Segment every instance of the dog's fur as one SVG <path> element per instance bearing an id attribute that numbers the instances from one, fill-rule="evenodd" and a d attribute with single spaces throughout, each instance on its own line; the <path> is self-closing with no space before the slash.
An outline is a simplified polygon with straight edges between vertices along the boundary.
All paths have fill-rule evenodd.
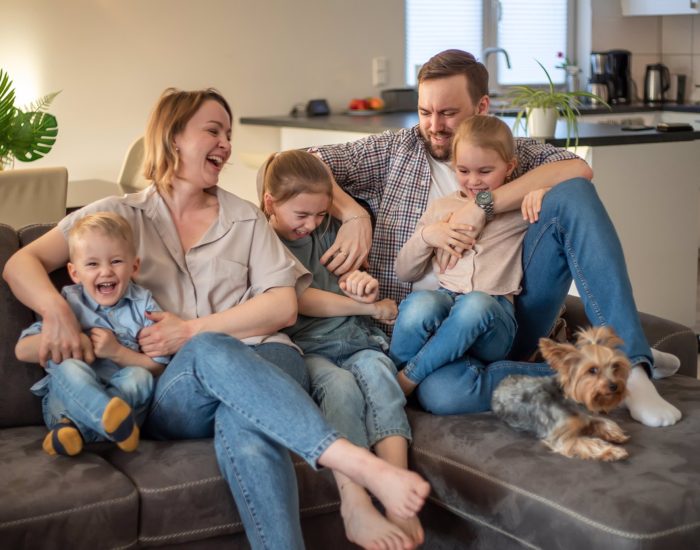
<path id="1" fill-rule="evenodd" d="M 597 414 L 609 412 L 622 402 L 626 394 L 626 382 L 631 369 L 630 361 L 617 349 L 623 342 L 610 327 L 594 327 L 578 331 L 575 345 L 567 343 L 561 344 L 546 338 L 539 339 L 539 347 L 543 356 L 557 373 L 552 377 L 510 376 L 503 380 L 492 396 L 492 411 L 514 429 L 533 433 L 552 450 L 565 456 L 610 461 L 624 459 L 629 455 L 624 448 L 616 445 L 627 441 L 628 437 L 615 422 Z"/>

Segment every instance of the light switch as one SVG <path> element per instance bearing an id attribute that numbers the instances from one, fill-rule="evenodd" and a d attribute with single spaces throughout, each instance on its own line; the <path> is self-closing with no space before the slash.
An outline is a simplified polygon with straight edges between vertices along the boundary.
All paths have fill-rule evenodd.
<path id="1" fill-rule="evenodd" d="M 388 62 L 386 57 L 376 57 L 372 59 L 372 82 L 374 87 L 378 87 L 386 85 L 388 81 Z"/>

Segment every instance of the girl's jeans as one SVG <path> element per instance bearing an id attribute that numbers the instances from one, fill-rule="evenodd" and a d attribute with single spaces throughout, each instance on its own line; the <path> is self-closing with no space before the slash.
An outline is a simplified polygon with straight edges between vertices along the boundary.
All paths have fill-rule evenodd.
<path id="1" fill-rule="evenodd" d="M 156 385 L 153 401 L 145 426 L 147 433 L 158 439 L 184 439 L 213 437 L 218 464 L 231 489 L 252 549 L 303 548 L 295 472 L 288 450 L 294 451 L 316 469 L 318 457 L 338 438 L 338 434 L 327 424 L 318 408 L 306 392 L 308 378 L 302 357 L 294 348 L 283 344 L 271 343 L 250 347 L 225 334 L 202 333 L 193 338 L 177 352 Z"/>
<path id="2" fill-rule="evenodd" d="M 120 367 L 107 359 L 98 359 L 91 365 L 77 359 L 67 359 L 59 364 L 49 361 L 46 370 L 48 375 L 32 387 L 33 393 L 42 396 L 43 415 L 46 425 L 51 428 L 57 424 L 61 418 L 68 418 L 76 425 L 85 441 L 90 442 L 109 440 L 101 421 L 106 406 L 112 398 L 119 397 L 131 406 L 137 424 L 142 424 L 153 392 L 154 382 L 150 371 L 140 367 Z"/>
<path id="3" fill-rule="evenodd" d="M 578 178 L 561 183 L 545 195 L 538 221 L 528 228 L 523 245 L 523 291 L 516 299 L 516 319 L 519 327 L 510 357 L 517 359 L 529 357 L 536 348 L 539 338 L 547 335 L 553 327 L 573 278 L 591 324 L 612 326 L 624 342 L 623 350 L 634 364 L 652 365 L 651 352 L 641 326 L 626 268 L 622 248 L 612 223 L 591 182 Z M 546 364 L 521 363 L 499 361 L 486 366 L 471 358 L 467 357 L 446 365 L 426 378 L 417 389 L 417 397 L 424 408 L 437 414 L 456 414 L 489 410 L 490 394 L 505 374 L 520 372 L 524 374 L 552 374 Z"/>
<path id="4" fill-rule="evenodd" d="M 461 294 L 442 288 L 434 291 L 424 290 L 413 292 L 401 302 L 391 341 L 390 354 L 399 366 L 404 365 L 403 372 L 408 379 L 417 384 L 439 368 L 467 354 L 487 363 L 505 358 L 511 347 L 517 328 L 513 305 L 505 296 L 494 296 L 478 291 Z"/>

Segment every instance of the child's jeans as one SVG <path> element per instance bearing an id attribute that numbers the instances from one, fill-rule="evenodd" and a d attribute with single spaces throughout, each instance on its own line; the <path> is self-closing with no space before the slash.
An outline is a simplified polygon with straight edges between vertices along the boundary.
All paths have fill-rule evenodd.
<path id="1" fill-rule="evenodd" d="M 77 359 L 68 359 L 59 364 L 49 361 L 46 370 L 48 374 L 31 388 L 32 392 L 42 398 L 43 415 L 47 427 L 51 428 L 64 417 L 69 419 L 78 427 L 85 442 L 109 440 L 101 421 L 107 403 L 114 397 L 119 397 L 132 407 L 135 422 L 140 425 L 145 418 L 153 392 L 154 382 L 152 374 L 142 367 L 120 367 L 109 360 L 98 359 L 91 365 Z"/>
<path id="2" fill-rule="evenodd" d="M 408 379 L 418 384 L 436 370 L 468 354 L 487 364 L 505 358 L 511 348 L 517 329 L 513 305 L 505 296 L 494 296 L 478 291 L 460 294 L 442 288 L 434 291 L 424 290 L 411 293 L 399 304 L 399 313 L 393 332 L 390 350 L 391 357 L 400 368 L 403 364 L 403 372 Z"/>

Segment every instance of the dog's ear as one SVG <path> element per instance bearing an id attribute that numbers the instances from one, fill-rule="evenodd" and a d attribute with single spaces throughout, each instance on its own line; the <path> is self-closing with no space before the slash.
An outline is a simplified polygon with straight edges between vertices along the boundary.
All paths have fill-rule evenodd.
<path id="1" fill-rule="evenodd" d="M 611 348 L 618 348 L 624 343 L 610 326 L 600 326 L 598 327 L 591 327 L 587 329 L 582 329 L 577 332 L 577 345 L 582 346 L 588 344 L 605 346 Z"/>
<path id="2" fill-rule="evenodd" d="M 563 371 L 567 371 L 572 358 L 574 359 L 578 356 L 579 352 L 574 345 L 567 343 L 559 343 L 547 338 L 541 338 L 539 341 L 539 348 L 545 361 L 556 370 L 561 373 Z"/>

